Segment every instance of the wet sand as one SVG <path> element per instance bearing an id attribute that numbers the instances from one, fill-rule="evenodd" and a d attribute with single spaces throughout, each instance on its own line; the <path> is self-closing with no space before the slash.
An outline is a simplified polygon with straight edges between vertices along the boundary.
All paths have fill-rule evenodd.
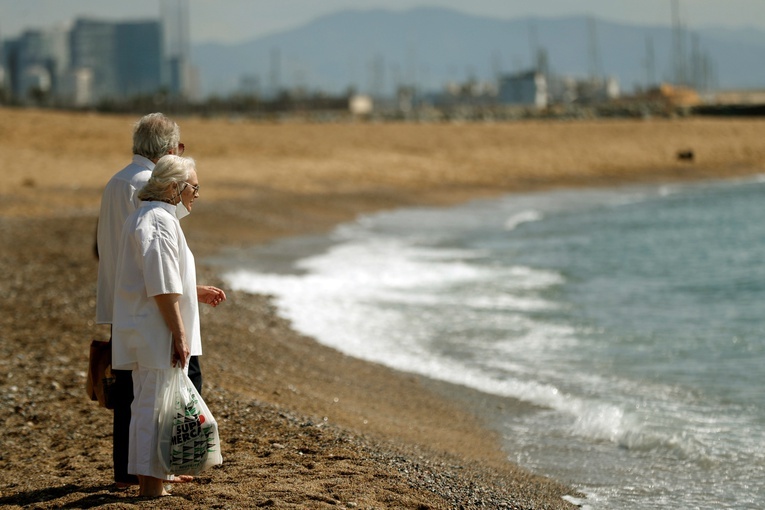
<path id="1" fill-rule="evenodd" d="M 505 399 L 501 401 L 343 356 L 293 331 L 277 314 L 268 297 L 229 291 L 229 300 L 217 309 L 202 309 L 204 396 L 220 423 L 225 464 L 202 475 L 195 483 L 173 486 L 172 496 L 156 501 L 136 498 L 136 490 L 111 490 L 111 413 L 86 400 L 84 390 L 88 340 L 109 335 L 94 323 L 96 266 L 92 246 L 100 193 L 107 179 L 129 161 L 132 117 L 0 109 L 0 215 L 1 271 L 0 393 L 6 410 L 0 464 L 0 504 L 9 506 L 143 508 L 273 507 L 278 508 L 571 508 L 561 496 L 577 492 L 564 483 L 534 475 L 510 463 L 490 422 L 494 408 L 524 413 L 526 405 Z M 319 234 L 362 213 L 410 205 L 451 204 L 478 197 L 546 188 L 731 177 L 762 172 L 764 159 L 763 120 L 668 120 L 439 125 L 415 124 L 256 124 L 239 120 L 178 118 L 188 154 L 197 160 L 202 195 L 182 226 L 198 261 L 199 283 L 220 284 L 215 267 L 203 262 L 223 249 L 242 248 L 291 235 Z M 694 163 L 677 161 L 676 151 L 694 149 Z"/>

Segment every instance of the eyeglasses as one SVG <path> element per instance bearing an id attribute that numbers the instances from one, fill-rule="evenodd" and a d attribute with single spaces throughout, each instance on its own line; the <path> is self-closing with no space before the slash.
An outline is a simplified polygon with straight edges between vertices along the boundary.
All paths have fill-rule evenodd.
<path id="1" fill-rule="evenodd" d="M 189 183 L 184 181 L 184 183 L 188 186 L 192 187 L 195 197 L 199 196 L 200 185 L 193 185 Z"/>
<path id="2" fill-rule="evenodd" d="M 181 142 L 179 142 L 178 145 L 177 155 L 180 156 L 182 156 L 185 150 L 185 144 Z"/>

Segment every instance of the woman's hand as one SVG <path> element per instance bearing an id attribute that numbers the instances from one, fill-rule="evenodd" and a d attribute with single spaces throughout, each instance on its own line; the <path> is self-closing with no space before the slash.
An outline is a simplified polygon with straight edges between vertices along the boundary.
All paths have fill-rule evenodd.
<path id="1" fill-rule="evenodd" d="M 198 285 L 197 288 L 198 302 L 207 304 L 215 307 L 227 299 L 223 290 L 213 286 L 206 286 Z"/>
<path id="2" fill-rule="evenodd" d="M 190 349 L 184 335 L 176 336 L 174 333 L 173 338 L 173 350 L 172 365 L 184 368 L 186 365 L 190 355 Z"/>

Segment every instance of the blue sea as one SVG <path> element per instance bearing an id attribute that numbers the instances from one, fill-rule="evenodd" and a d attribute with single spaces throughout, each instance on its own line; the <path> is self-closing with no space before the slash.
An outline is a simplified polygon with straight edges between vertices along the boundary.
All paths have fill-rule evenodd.
<path id="1" fill-rule="evenodd" d="M 523 412 L 506 412 L 498 418 L 509 460 L 566 483 L 588 495 L 580 503 L 591 509 L 722 508 L 765 508 L 765 180 L 759 177 L 743 180 L 514 194 L 448 208 L 410 208 L 368 215 L 340 226 L 326 237 L 283 240 L 251 251 L 224 275 L 231 288 L 274 295 L 280 311 L 299 331 L 349 355 L 529 404 Z"/>

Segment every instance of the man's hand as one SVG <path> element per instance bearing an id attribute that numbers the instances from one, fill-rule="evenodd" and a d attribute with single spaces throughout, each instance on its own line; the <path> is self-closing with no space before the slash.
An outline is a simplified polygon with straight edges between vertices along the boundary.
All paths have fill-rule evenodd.
<path id="1" fill-rule="evenodd" d="M 198 285 L 197 288 L 198 302 L 207 304 L 215 307 L 227 299 L 223 290 L 213 286 L 206 286 Z"/>

